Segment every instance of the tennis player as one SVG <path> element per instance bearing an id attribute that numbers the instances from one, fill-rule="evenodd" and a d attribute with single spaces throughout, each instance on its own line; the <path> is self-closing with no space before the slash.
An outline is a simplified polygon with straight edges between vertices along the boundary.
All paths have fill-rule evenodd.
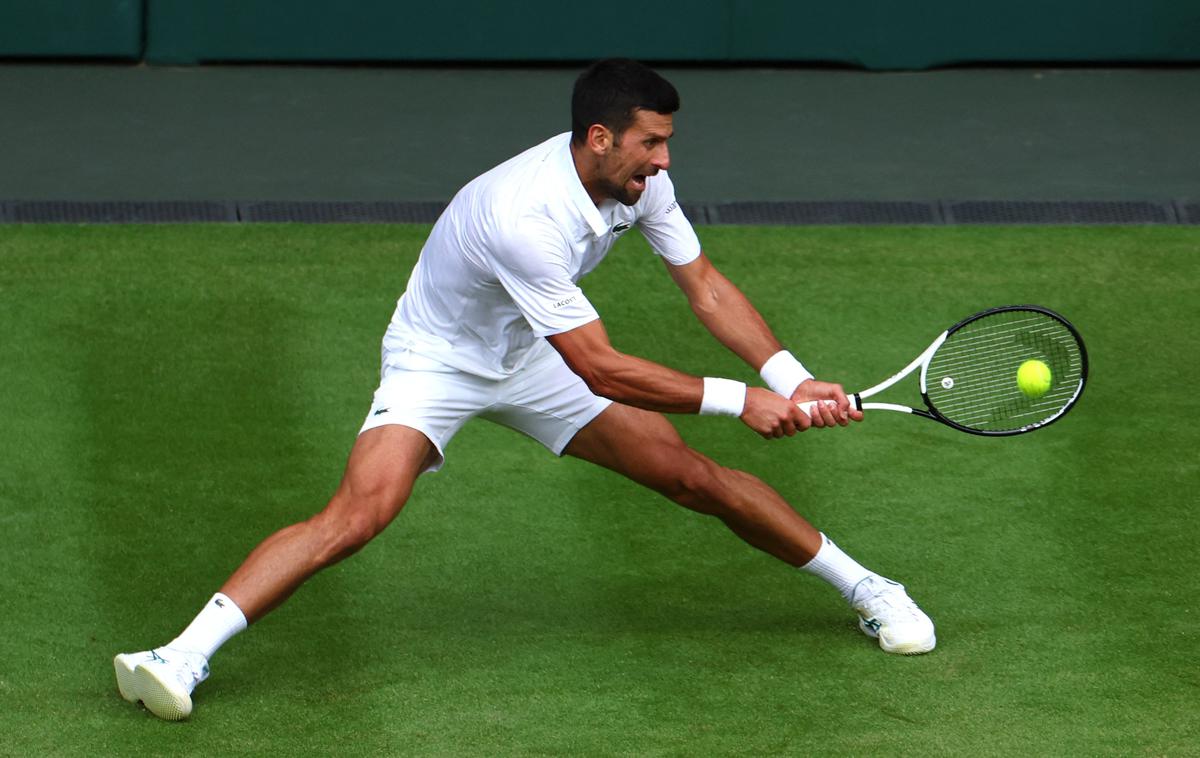
<path id="1" fill-rule="evenodd" d="M 165 719 L 184 719 L 192 710 L 192 689 L 209 675 L 208 661 L 224 642 L 280 604 L 314 573 L 358 551 L 389 524 L 405 504 L 417 476 L 440 468 L 448 442 L 471 418 L 485 418 L 531 436 L 555 454 L 574 456 L 623 474 L 687 508 L 717 517 L 745 542 L 834 585 L 858 615 L 860 628 L 887 652 L 916 654 L 935 648 L 934 626 L 900 585 L 865 569 L 792 509 L 779 494 L 754 476 L 723 467 L 687 446 L 662 413 L 694 413 L 733 416 L 767 439 L 789 436 L 812 427 L 829 428 L 861 420 L 861 411 L 851 411 L 841 385 L 816 380 L 778 341 L 751 303 L 708 259 L 678 202 L 667 169 L 678 95 L 672 84 L 642 64 L 627 60 L 605 60 L 592 65 L 576 80 L 572 101 L 572 130 L 534 146 L 470 182 L 456 195 L 431 232 L 383 339 L 381 380 L 347 465 L 343 480 L 327 506 L 313 517 L 278 531 L 257 546 L 184 631 L 161 648 L 116 656 L 114 662 L 120 695 Z M 578 283 L 634 225 L 640 229 L 701 322 L 721 343 L 761 373 L 766 389 L 723 378 L 694 376 L 618 351 L 610 343 L 603 323 Z M 796 405 L 823 399 L 810 419 Z"/>

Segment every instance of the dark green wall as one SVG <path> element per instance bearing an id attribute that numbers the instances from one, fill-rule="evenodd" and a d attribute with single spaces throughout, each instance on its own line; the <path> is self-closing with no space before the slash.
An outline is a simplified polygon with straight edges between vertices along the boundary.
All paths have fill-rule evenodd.
<path id="1" fill-rule="evenodd" d="M 0 0 L 0 57 L 65 57 L 141 59 L 143 51 L 143 16 L 144 0 Z"/>
<path id="2" fill-rule="evenodd" d="M 607 11 L 595 22 L 588 20 L 588 6 L 556 0 L 501 3 L 490 0 L 446 0 L 442 2 L 400 2 L 396 0 L 298 0 L 288 3 L 269 0 L 149 0 L 147 57 L 151 62 L 190 63 L 214 60 L 399 61 L 583 60 L 618 55 L 677 60 L 715 58 L 723 48 L 727 32 L 725 2 L 710 0 L 694 3 L 681 24 L 633 24 L 629 11 L 620 20 Z"/>
<path id="3" fill-rule="evenodd" d="M 863 2 L 788 2 L 784 0 L 732 0 L 729 59 L 834 61 L 876 69 L 919 69 L 959 63 L 1000 62 L 1175 62 L 1200 60 L 1200 0 L 1006 0 L 978 3 L 967 0 L 917 0 L 913 2 L 874 0 Z"/>
<path id="4" fill-rule="evenodd" d="M 417 61 L 582 61 L 615 54 L 660 61 L 837 63 L 874 69 L 919 69 L 949 64 L 1034 62 L 1127 63 L 1200 61 L 1200 0 L 996 0 L 977 4 L 962 0 L 921 0 L 905 3 L 894 0 L 695 0 L 691 2 L 593 6 L 554 0 L 502 3 L 491 0 L 340 0 L 0 0 L 0 56 L 100 56 L 138 58 L 165 65 L 226 61 Z"/>

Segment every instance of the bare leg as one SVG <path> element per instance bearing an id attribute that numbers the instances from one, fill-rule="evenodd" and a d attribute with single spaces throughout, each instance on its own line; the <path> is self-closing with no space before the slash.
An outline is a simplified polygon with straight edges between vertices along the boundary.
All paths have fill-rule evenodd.
<path id="1" fill-rule="evenodd" d="M 353 554 L 386 527 L 405 504 L 416 478 L 437 452 L 422 432 L 398 424 L 371 429 L 359 436 L 351 452 L 342 483 L 324 510 L 307 520 L 282 529 L 260 543 L 220 589 L 236 603 L 251 624 L 285 600 L 314 573 Z"/>
<path id="2" fill-rule="evenodd" d="M 752 475 L 723 467 L 687 446 L 671 424 L 660 414 L 615 403 L 578 433 L 566 449 L 566 453 L 608 468 L 657 491 L 689 509 L 718 517 L 734 532 L 749 544 L 795 566 L 801 566 L 809 562 L 821 547 L 821 533 L 791 508 L 776 491 Z"/>

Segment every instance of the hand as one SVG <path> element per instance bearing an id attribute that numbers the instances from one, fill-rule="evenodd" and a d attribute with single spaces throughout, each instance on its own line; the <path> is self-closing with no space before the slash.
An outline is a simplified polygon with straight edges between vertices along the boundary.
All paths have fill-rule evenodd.
<path id="1" fill-rule="evenodd" d="M 836 405 L 825 402 L 818 402 L 811 419 L 811 426 L 826 427 L 836 425 L 847 426 L 851 420 L 862 421 L 864 416 L 861 410 L 851 410 L 850 402 L 840 384 L 825 382 L 810 379 L 799 384 L 792 394 L 791 401 L 795 404 L 811 401 L 833 401 Z"/>
<path id="2" fill-rule="evenodd" d="M 792 436 L 798 431 L 803 431 L 814 423 L 795 403 L 767 389 L 750 386 L 747 390 L 745 406 L 740 418 L 748 426 L 756 432 L 768 439 Z"/>

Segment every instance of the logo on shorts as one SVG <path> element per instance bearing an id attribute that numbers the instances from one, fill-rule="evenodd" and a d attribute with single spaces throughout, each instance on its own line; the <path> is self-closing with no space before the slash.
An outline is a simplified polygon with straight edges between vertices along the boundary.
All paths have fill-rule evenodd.
<path id="1" fill-rule="evenodd" d="M 613 235 L 619 235 L 631 228 L 632 224 L 628 222 L 620 222 L 612 227 L 611 231 Z"/>
<path id="2" fill-rule="evenodd" d="M 391 409 L 387 408 L 383 408 L 378 410 L 373 413 L 374 416 L 378 416 L 387 413 Z"/>
<path id="3" fill-rule="evenodd" d="M 572 296 L 556 302 L 552 307 L 556 309 L 561 308 L 574 302 L 577 300 L 577 296 Z"/>

